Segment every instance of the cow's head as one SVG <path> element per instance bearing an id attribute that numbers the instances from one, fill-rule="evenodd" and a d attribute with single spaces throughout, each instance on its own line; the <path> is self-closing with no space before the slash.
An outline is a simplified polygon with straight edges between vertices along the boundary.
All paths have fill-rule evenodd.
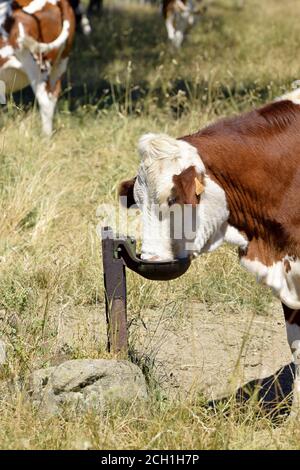
<path id="1" fill-rule="evenodd" d="M 140 139 L 138 148 L 141 158 L 137 176 L 131 180 L 122 183 L 119 192 L 120 196 L 127 196 L 127 207 L 135 203 L 141 209 L 143 221 L 142 248 L 142 259 L 169 260 L 198 254 L 203 251 L 209 251 L 219 245 L 223 239 L 227 224 L 228 213 L 224 191 L 206 175 L 204 165 L 195 147 L 184 141 L 175 139 L 163 134 L 146 134 Z"/>

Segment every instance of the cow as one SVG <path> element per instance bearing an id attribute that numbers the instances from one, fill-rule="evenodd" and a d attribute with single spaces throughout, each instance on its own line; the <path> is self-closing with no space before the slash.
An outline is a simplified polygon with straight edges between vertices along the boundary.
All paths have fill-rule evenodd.
<path id="1" fill-rule="evenodd" d="M 194 0 L 163 0 L 162 5 L 162 11 L 167 31 L 168 38 L 174 47 L 180 48 L 184 39 L 184 35 L 188 27 L 193 25 L 195 20 L 195 13 Z"/>
<path id="2" fill-rule="evenodd" d="M 73 10 L 75 15 L 76 25 L 76 29 L 78 32 L 82 32 L 86 36 L 90 35 L 90 34 L 92 30 L 90 22 L 87 13 L 85 5 L 83 4 L 81 0 L 69 0 L 71 6 Z"/>
<path id="3" fill-rule="evenodd" d="M 68 58 L 74 36 L 75 20 L 73 12 L 67 0 L 17 0 L 12 3 L 10 1 L 1 3 L 0 18 L 0 81 L 4 82 L 8 94 L 22 89 L 29 85 L 31 85 L 39 106 L 43 132 L 50 136 L 52 132 L 53 117 L 57 101 L 61 88 L 61 79 L 67 67 Z"/>
<path id="4" fill-rule="evenodd" d="M 103 10 L 103 0 L 90 0 L 88 6 L 86 7 L 82 0 L 69 0 L 70 4 L 73 9 L 75 15 L 76 25 L 76 29 L 79 33 L 83 33 L 85 36 L 89 36 L 92 32 L 92 28 L 91 23 L 89 17 L 94 14 L 101 14 Z"/>
<path id="5" fill-rule="evenodd" d="M 142 247 L 141 257 L 150 260 L 169 260 L 199 256 L 203 253 L 214 251 L 225 241 L 237 246 L 241 265 L 257 276 L 258 281 L 269 287 L 282 304 L 286 325 L 288 341 L 294 358 L 295 368 L 294 400 L 298 411 L 300 407 L 300 181 L 300 87 L 264 106 L 234 117 L 222 119 L 192 134 L 176 139 L 164 134 L 147 134 L 141 137 L 138 148 L 141 160 L 136 177 L 121 184 L 120 195 L 127 198 L 128 207 L 135 203 L 141 209 L 143 220 Z"/>

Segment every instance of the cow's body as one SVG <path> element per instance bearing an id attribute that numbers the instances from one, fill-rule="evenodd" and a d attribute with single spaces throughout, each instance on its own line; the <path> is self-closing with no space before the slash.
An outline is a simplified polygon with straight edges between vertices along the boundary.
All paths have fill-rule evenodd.
<path id="1" fill-rule="evenodd" d="M 193 0 L 163 0 L 162 9 L 167 31 L 168 37 L 171 42 L 175 47 L 179 48 L 182 43 L 186 29 L 194 23 L 193 4 Z"/>
<path id="2" fill-rule="evenodd" d="M 247 241 L 247 247 L 240 250 L 241 263 L 274 291 L 281 301 L 291 308 L 300 309 L 300 136 L 300 106 L 288 100 L 275 102 L 270 105 L 240 117 L 221 121 L 192 136 L 188 136 L 184 139 L 197 148 L 208 174 L 225 192 L 230 215 L 228 221 Z"/>
<path id="3" fill-rule="evenodd" d="M 216 249 L 224 241 L 238 245 L 241 264 L 255 275 L 258 280 L 271 288 L 283 305 L 289 343 L 294 356 L 296 368 L 295 399 L 300 405 L 300 164 L 300 89 L 291 93 L 268 105 L 243 115 L 220 121 L 194 134 L 176 140 L 164 135 L 148 134 L 141 139 L 139 148 L 142 159 L 137 179 L 128 184 L 123 193 L 130 194 L 141 208 L 144 216 L 144 230 L 142 250 L 143 257 L 147 259 L 165 259 L 187 256 L 192 253 L 196 255 Z M 181 207 L 190 204 L 196 209 L 197 228 L 194 235 L 188 240 L 183 235 L 181 240 L 176 240 L 171 233 L 168 218 L 172 206 L 177 204 Z M 159 204 L 160 217 L 150 211 L 151 204 Z M 159 244 L 155 239 L 154 232 L 159 225 L 161 229 Z"/>
<path id="4" fill-rule="evenodd" d="M 51 134 L 54 111 L 61 86 L 61 78 L 67 67 L 68 57 L 74 34 L 75 21 L 73 12 L 67 0 L 31 0 L 20 0 L 12 6 L 10 1 L 2 3 L 2 12 L 0 30 L 0 80 L 5 82 L 7 93 L 15 92 L 31 84 L 39 105 L 41 115 L 43 131 L 47 134 Z"/>

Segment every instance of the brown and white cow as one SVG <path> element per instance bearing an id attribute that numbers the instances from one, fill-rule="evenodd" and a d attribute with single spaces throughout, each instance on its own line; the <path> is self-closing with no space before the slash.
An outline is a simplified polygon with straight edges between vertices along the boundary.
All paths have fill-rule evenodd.
<path id="1" fill-rule="evenodd" d="M 10 1 L 1 3 L 0 16 L 0 80 L 6 84 L 6 93 L 12 93 L 30 85 L 34 91 L 40 110 L 43 132 L 49 135 L 52 133 L 53 116 L 61 86 L 61 78 L 67 67 L 69 53 L 74 36 L 75 22 L 73 11 L 67 0 L 18 0 L 11 3 Z"/>
<path id="2" fill-rule="evenodd" d="M 258 280 L 270 288 L 282 303 L 286 322 L 288 339 L 293 354 L 296 367 L 295 390 L 295 401 L 300 404 L 300 88 L 263 107 L 239 116 L 218 121 L 194 134 L 175 139 L 163 134 L 145 134 L 138 143 L 141 161 L 136 178 L 121 184 L 120 195 L 129 197 L 129 205 L 135 201 L 140 208 L 143 216 L 142 257 L 146 259 L 158 259 L 162 260 L 199 255 L 216 249 L 225 241 L 238 246 L 240 262 L 246 269 L 255 274 Z M 191 230 L 192 218 L 196 228 Z M 184 225 L 190 222 L 187 231 Z M 185 213 L 186 208 L 193 209 Z"/>
<path id="3" fill-rule="evenodd" d="M 162 7 L 163 16 L 165 21 L 168 37 L 171 42 L 176 48 L 180 47 L 183 41 L 185 33 L 188 27 L 193 25 L 195 20 L 195 15 L 194 17 L 195 9 L 194 4 L 196 0 L 163 0 Z"/>

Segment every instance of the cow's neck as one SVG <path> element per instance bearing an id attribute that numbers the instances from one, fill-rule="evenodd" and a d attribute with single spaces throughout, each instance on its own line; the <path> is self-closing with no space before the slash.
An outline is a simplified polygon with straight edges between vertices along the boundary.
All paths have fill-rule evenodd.
<path id="1" fill-rule="evenodd" d="M 230 225 L 237 229 L 240 234 L 244 236 L 248 241 L 247 250 L 242 254 L 252 260 L 257 259 L 266 265 L 269 266 L 281 259 L 287 254 L 292 255 L 297 255 L 297 247 L 290 244 L 290 237 L 282 225 L 280 212 L 284 203 L 284 195 L 280 194 L 274 205 L 270 204 L 270 192 L 265 186 L 257 187 L 252 193 L 251 188 L 245 185 L 243 180 L 235 171 L 233 177 L 231 171 L 231 164 L 236 164 L 236 161 L 231 163 L 231 159 L 227 159 L 229 164 L 225 169 L 221 169 L 212 162 L 204 161 L 209 177 L 222 187 L 225 192 L 229 211 L 229 216 L 228 221 Z"/>

